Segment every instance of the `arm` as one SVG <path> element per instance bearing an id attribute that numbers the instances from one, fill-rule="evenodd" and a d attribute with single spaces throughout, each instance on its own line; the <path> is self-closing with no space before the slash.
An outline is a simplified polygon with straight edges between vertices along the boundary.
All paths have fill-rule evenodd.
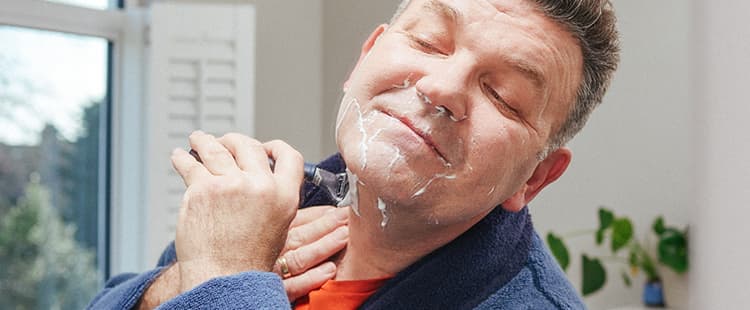
<path id="1" fill-rule="evenodd" d="M 104 288 L 91 302 L 86 309 L 132 309 L 138 302 L 141 297 L 149 286 L 165 268 L 159 266 L 158 268 L 139 274 L 135 274 L 131 273 L 118 275 L 107 281 Z"/>
<path id="2" fill-rule="evenodd" d="M 283 280 L 284 288 L 288 297 L 287 303 L 305 295 L 310 291 L 317 288 L 335 275 L 335 265 L 327 260 L 345 246 L 348 239 L 348 231 L 345 227 L 348 222 L 349 208 L 336 208 L 329 206 L 319 206 L 299 210 L 291 225 L 288 237 L 282 253 L 289 261 L 290 272 L 295 276 Z M 179 295 L 179 262 L 172 262 L 174 255 L 174 247 L 170 246 L 165 251 L 159 263 L 171 264 L 164 269 L 148 288 L 138 304 L 138 309 L 153 309 Z M 275 275 L 268 273 L 257 273 L 253 275 L 246 275 L 246 281 L 258 281 L 264 283 L 274 283 L 270 278 Z M 272 296 L 271 292 L 262 292 L 273 286 L 269 285 L 254 290 L 265 296 Z M 231 286 L 231 289 L 242 288 L 244 285 Z M 274 272 L 280 273 L 277 265 Z M 240 291 L 236 296 L 244 296 Z M 230 282 L 235 279 L 224 279 Z M 256 296 L 259 301 L 262 297 Z"/>
<path id="3" fill-rule="evenodd" d="M 179 263 L 174 263 L 166 268 L 151 284 L 140 299 L 137 305 L 137 308 L 142 310 L 147 309 L 153 309 L 171 299 L 179 295 L 180 280 L 179 275 Z"/>
<path id="4" fill-rule="evenodd" d="M 259 217 L 252 214 L 242 214 L 262 203 L 249 203 L 247 193 L 235 187 L 228 191 L 217 188 L 216 184 L 238 184 L 230 181 L 239 177 L 246 177 L 251 165 L 247 162 L 248 154 L 237 154 L 243 145 L 246 149 L 259 148 L 258 142 L 245 137 L 230 135 L 217 139 L 198 133 L 191 136 L 191 143 L 195 149 L 205 149 L 207 145 L 221 143 L 241 167 L 242 171 L 228 172 L 226 165 L 232 170 L 238 168 L 224 158 L 222 167 L 213 156 L 203 156 L 206 166 L 212 166 L 213 171 L 178 152 L 173 158 L 173 164 L 189 186 L 178 226 L 177 252 L 173 246 L 168 247 L 159 263 L 169 265 L 132 279 L 126 288 L 121 282 L 109 283 L 103 292 L 94 299 L 93 305 L 120 305 L 116 308 L 130 308 L 151 309 L 158 306 L 191 307 L 185 303 L 212 300 L 211 296 L 235 296 L 240 299 L 228 298 L 240 306 L 254 299 L 273 306 L 277 295 L 268 290 L 277 289 L 278 275 L 263 271 L 270 270 L 267 258 L 260 260 L 245 259 L 262 252 L 268 255 L 268 244 L 254 245 L 252 238 L 241 238 L 238 243 L 237 237 L 263 235 L 254 231 L 237 231 L 235 227 L 256 229 L 266 227 L 269 221 L 237 225 L 237 220 L 253 220 Z M 348 209 L 335 209 L 331 207 L 301 209 L 290 226 L 289 237 L 281 251 L 289 261 L 293 276 L 283 281 L 289 300 L 293 300 L 318 287 L 335 275 L 335 266 L 326 259 L 346 246 L 349 231 L 344 227 L 348 219 Z M 270 143 L 266 150 L 269 154 L 279 156 L 289 152 L 277 142 Z M 183 245 L 183 256 L 178 263 L 174 262 L 180 248 L 180 239 Z M 197 204 L 190 204 L 190 195 L 200 194 Z M 244 194 L 239 201 L 246 207 L 237 208 L 237 193 Z M 235 269 L 231 267 L 237 261 L 246 265 Z M 283 238 L 288 235 L 284 231 L 273 236 Z M 206 192 L 205 184 L 208 179 L 211 191 Z M 267 168 L 267 162 L 264 154 L 261 164 Z M 228 217 L 222 210 L 228 207 L 231 212 Z M 206 218 L 217 221 L 217 223 L 204 223 Z M 262 287 L 254 287 L 253 283 L 264 283 Z M 228 253 L 231 260 L 220 259 Z M 217 149 L 208 153 L 217 157 Z M 196 240 L 203 241 L 201 246 L 194 244 Z M 205 256 L 206 252 L 220 257 Z M 208 238 L 217 234 L 223 238 Z M 295 184 L 292 188 L 296 192 L 299 186 Z M 287 167 L 287 174 L 292 170 L 299 170 Z M 218 178 L 226 182 L 210 181 Z M 246 147 L 248 142 L 253 143 L 252 147 Z M 230 222 L 236 225 L 223 225 Z"/>

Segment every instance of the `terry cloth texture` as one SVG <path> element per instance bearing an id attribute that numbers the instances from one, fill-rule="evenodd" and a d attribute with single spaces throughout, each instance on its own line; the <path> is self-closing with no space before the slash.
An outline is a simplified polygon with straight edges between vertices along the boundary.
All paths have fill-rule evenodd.
<path id="1" fill-rule="evenodd" d="M 535 232 L 527 207 L 516 213 L 507 212 L 498 206 L 491 213 L 469 230 L 448 244 L 436 250 L 399 273 L 363 303 L 360 309 L 585 309 L 584 304 Z M 246 272 L 233 276 L 216 278 L 193 289 L 162 305 L 160 309 L 290 309 L 280 278 L 276 274 L 265 272 Z M 162 268 L 175 260 L 176 254 L 172 243 L 163 253 L 158 268 L 139 275 L 125 274 L 112 278 L 88 307 L 94 309 L 128 309 L 133 307 Z M 304 206 L 333 204 L 327 194 L 307 182 L 302 193 Z M 322 168 L 336 173 L 345 171 L 344 161 L 337 153 L 320 164 Z"/>

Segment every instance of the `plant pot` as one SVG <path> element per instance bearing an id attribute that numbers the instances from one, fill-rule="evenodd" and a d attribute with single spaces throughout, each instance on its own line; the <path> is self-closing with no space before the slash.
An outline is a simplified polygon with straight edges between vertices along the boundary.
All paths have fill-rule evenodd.
<path id="1" fill-rule="evenodd" d="M 688 293 L 688 277 L 687 273 L 681 274 L 676 273 L 672 269 L 659 265 L 658 270 L 662 278 L 665 304 L 671 309 L 687 309 L 689 296 Z"/>
<path id="2" fill-rule="evenodd" d="M 664 306 L 664 301 L 662 283 L 659 281 L 649 281 L 644 284 L 643 294 L 642 296 L 644 305 L 650 307 L 660 307 Z"/>

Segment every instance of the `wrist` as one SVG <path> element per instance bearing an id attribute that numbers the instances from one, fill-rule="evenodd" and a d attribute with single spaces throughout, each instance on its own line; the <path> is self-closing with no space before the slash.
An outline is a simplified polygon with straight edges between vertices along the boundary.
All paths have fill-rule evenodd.
<path id="1" fill-rule="evenodd" d="M 209 280 L 220 277 L 233 275 L 248 271 L 269 271 L 272 267 L 267 267 L 263 264 L 255 262 L 245 262 L 239 263 L 235 261 L 231 263 L 219 263 L 208 260 L 195 260 L 197 261 L 183 262 L 179 265 L 180 287 L 180 294 L 192 289 Z"/>
<path id="2" fill-rule="evenodd" d="M 140 310 L 149 309 L 153 309 L 165 302 L 177 296 L 180 291 L 180 283 L 179 264 L 177 262 L 165 268 L 154 280 L 145 291 L 136 307 Z"/>

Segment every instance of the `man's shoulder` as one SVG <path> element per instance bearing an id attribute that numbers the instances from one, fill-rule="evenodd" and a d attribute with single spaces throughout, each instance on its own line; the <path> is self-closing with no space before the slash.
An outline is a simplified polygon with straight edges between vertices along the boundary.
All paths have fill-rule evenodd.
<path id="1" fill-rule="evenodd" d="M 580 296 L 568 280 L 564 273 L 544 245 L 540 237 L 535 232 L 526 264 L 514 278 L 477 307 L 477 309 L 581 309 L 586 308 Z"/>

